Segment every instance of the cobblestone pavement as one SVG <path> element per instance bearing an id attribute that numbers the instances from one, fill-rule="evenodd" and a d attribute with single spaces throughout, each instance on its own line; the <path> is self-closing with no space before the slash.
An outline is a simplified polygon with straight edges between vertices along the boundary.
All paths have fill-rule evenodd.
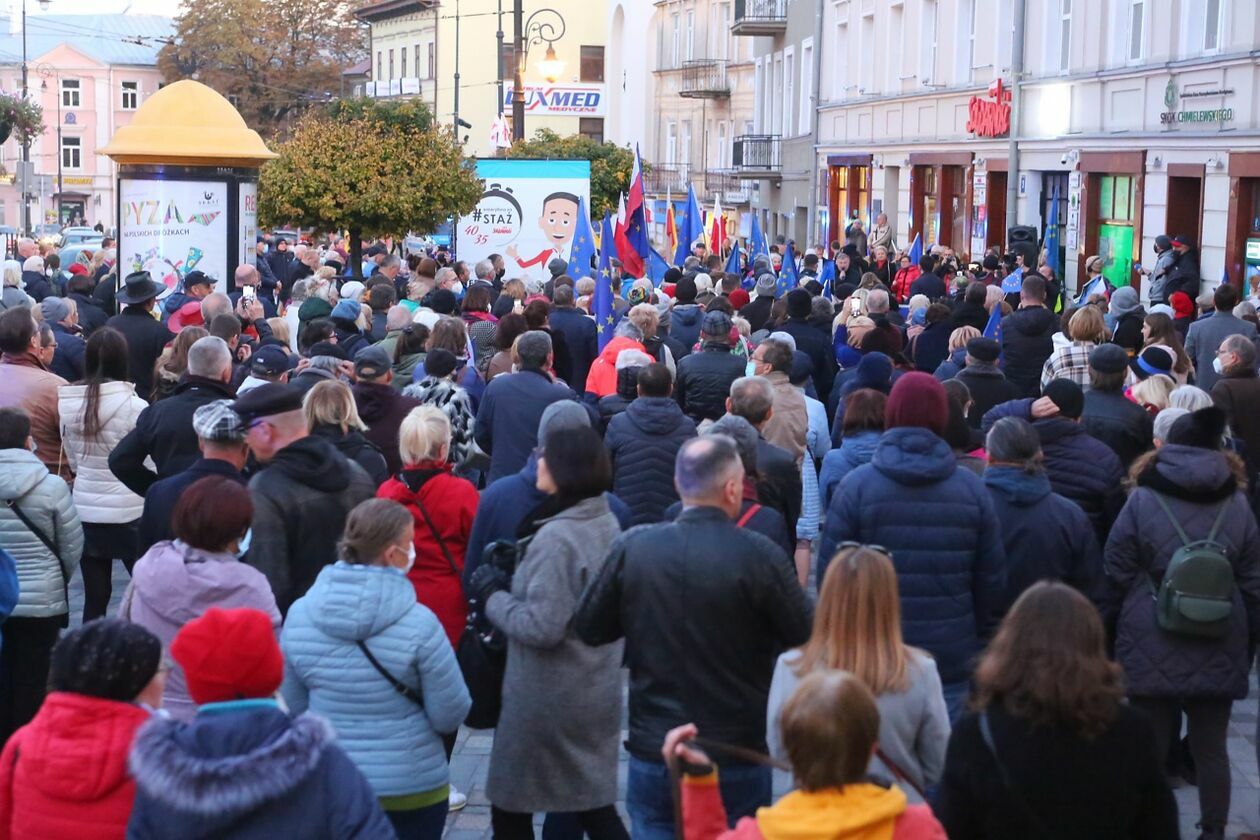
<path id="1" fill-rule="evenodd" d="M 1257 765 L 1255 742 L 1259 692 L 1254 673 L 1249 698 L 1234 704 L 1228 737 L 1228 748 L 1233 774 L 1233 796 L 1227 837 L 1233 838 L 1243 831 L 1260 831 L 1260 770 Z M 451 761 L 451 782 L 468 796 L 468 806 L 448 818 L 446 836 L 450 840 L 477 840 L 490 837 L 490 807 L 485 795 L 485 783 L 493 740 L 493 732 L 461 729 Z M 1175 791 L 1180 814 L 1182 836 L 1191 840 L 1197 836 L 1196 824 L 1199 812 L 1196 788 L 1183 785 Z M 77 574 L 70 585 L 72 623 L 77 626 L 82 607 L 82 580 Z M 115 613 L 128 579 L 122 564 L 116 564 L 110 614 Z M 619 795 L 618 809 L 625 819 L 624 804 L 627 757 L 623 749 L 618 765 Z M 536 815 L 536 825 L 541 825 L 543 815 Z M 623 702 L 623 728 L 625 706 Z"/>

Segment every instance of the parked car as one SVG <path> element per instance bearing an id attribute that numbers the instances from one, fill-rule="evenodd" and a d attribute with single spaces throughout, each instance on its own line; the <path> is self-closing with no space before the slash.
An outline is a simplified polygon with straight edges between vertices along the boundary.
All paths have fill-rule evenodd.
<path id="1" fill-rule="evenodd" d="M 34 226 L 31 237 L 39 241 L 51 242 L 55 247 L 61 245 L 61 229 L 59 225 L 48 223 Z"/>
<path id="2" fill-rule="evenodd" d="M 89 227 L 67 227 L 61 230 L 61 245 L 66 246 L 80 244 L 99 246 L 103 238 L 103 234 Z"/>

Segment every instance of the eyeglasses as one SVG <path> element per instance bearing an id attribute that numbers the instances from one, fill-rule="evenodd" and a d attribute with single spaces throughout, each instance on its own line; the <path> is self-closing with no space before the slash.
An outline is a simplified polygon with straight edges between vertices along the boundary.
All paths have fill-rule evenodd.
<path id="1" fill-rule="evenodd" d="M 885 554 L 891 558 L 892 552 L 884 546 L 875 544 L 866 544 L 854 541 L 845 541 L 837 545 L 837 551 L 849 549 L 865 549 Z"/>

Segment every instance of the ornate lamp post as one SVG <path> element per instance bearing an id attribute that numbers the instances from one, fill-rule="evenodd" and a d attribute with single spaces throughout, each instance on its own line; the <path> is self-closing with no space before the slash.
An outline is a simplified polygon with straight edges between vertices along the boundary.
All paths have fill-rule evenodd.
<path id="1" fill-rule="evenodd" d="M 520 140 L 525 138 L 524 120 L 525 100 L 523 78 L 529 47 L 546 42 L 547 49 L 544 59 L 539 62 L 539 70 L 548 81 L 554 82 L 564 70 L 564 62 L 557 57 L 553 45 L 565 34 L 566 26 L 563 16 L 552 8 L 540 9 L 531 14 L 526 21 L 523 16 L 523 0 L 514 0 L 515 71 L 512 102 L 513 140 Z"/>

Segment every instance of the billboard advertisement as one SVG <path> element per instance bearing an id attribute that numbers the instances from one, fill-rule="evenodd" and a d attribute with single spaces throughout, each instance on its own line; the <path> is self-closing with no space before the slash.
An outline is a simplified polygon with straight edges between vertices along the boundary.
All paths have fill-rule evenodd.
<path id="1" fill-rule="evenodd" d="M 590 161 L 565 161 L 478 159 L 477 174 L 483 182 L 483 193 L 475 209 L 457 222 L 457 256 L 470 264 L 496 253 L 504 256 L 507 279 L 531 277 L 543 283 L 551 276 L 546 266 L 553 259 L 569 260 L 578 217 L 578 198 L 590 205 Z"/>
<path id="2" fill-rule="evenodd" d="M 227 182 L 160 180 L 122 178 L 120 182 L 121 219 L 118 246 L 120 272 L 146 271 L 172 291 L 190 270 L 199 269 L 216 280 L 216 290 L 226 290 L 228 243 L 228 186 Z"/>
<path id="3" fill-rule="evenodd" d="M 526 115 L 539 116 L 607 116 L 607 99 L 605 86 L 601 84 L 562 83 L 558 84 L 524 84 Z M 513 82 L 504 82 L 503 113 L 512 114 L 514 86 Z"/>
<path id="4" fill-rule="evenodd" d="M 238 265 L 250 264 L 255 266 L 257 257 L 256 245 L 257 233 L 257 183 L 244 181 L 238 185 L 238 197 L 239 211 L 237 217 L 239 221 L 239 239 L 240 253 L 238 259 Z"/>

